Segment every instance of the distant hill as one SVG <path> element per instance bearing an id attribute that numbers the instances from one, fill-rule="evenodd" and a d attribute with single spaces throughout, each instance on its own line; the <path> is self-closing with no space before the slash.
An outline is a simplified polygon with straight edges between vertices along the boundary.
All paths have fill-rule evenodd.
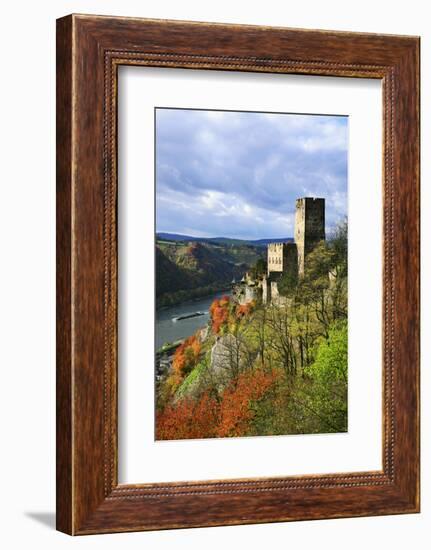
<path id="1" fill-rule="evenodd" d="M 252 241 L 248 241 L 251 243 L 255 245 L 256 246 L 265 246 L 271 243 L 292 242 L 294 242 L 294 239 L 290 237 L 285 237 L 287 238 L 282 238 L 262 239 Z"/>
<path id="2" fill-rule="evenodd" d="M 241 241 L 242 244 L 215 242 L 200 242 L 184 240 L 167 240 L 158 238 L 156 245 L 156 292 L 157 306 L 171 305 L 210 294 L 230 287 L 232 279 L 238 279 L 265 254 L 262 247 L 250 245 Z"/>
<path id="3" fill-rule="evenodd" d="M 212 237 L 214 238 L 197 237 L 172 233 L 161 232 L 156 235 L 158 240 L 186 242 L 218 243 L 229 245 L 242 245 L 261 246 L 265 246 L 270 243 L 277 242 L 293 242 L 293 238 L 289 237 L 281 238 L 273 238 L 253 240 L 237 239 L 226 237 Z"/>

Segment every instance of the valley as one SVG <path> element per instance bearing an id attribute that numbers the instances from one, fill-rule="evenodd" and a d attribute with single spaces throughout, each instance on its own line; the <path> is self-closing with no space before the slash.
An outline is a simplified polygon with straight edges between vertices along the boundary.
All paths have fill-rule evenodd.
<path id="1" fill-rule="evenodd" d="M 249 268 L 256 264 L 257 260 L 265 257 L 266 247 L 245 241 L 225 239 L 225 242 L 211 239 L 203 240 L 180 240 L 157 235 L 156 244 L 156 305 L 157 309 L 178 305 L 187 301 L 201 299 L 219 292 L 230 289 L 232 281 L 240 279 Z"/>

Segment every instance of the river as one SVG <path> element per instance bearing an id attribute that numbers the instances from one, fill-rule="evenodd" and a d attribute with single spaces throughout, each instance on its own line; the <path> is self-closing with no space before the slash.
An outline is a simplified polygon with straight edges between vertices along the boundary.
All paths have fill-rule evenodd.
<path id="1" fill-rule="evenodd" d="M 194 301 L 185 302 L 181 304 L 156 311 L 156 349 L 159 349 L 164 343 L 171 342 L 186 338 L 196 332 L 199 328 L 203 328 L 207 323 L 209 319 L 209 308 L 214 299 L 219 298 L 225 295 L 230 295 L 230 291 L 225 291 Z M 175 321 L 173 319 L 180 316 L 193 313 L 198 311 L 205 312 L 205 314 L 191 318 Z"/>

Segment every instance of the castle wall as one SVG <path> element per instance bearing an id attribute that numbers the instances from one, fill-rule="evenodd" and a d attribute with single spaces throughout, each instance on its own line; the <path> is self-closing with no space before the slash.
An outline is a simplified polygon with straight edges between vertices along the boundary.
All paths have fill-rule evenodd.
<path id="1" fill-rule="evenodd" d="M 241 305 L 245 305 L 253 301 L 257 301 L 259 297 L 260 289 L 259 287 L 255 286 L 255 284 L 249 284 L 246 282 L 242 283 L 237 283 L 232 286 L 232 297 L 237 303 Z"/>
<path id="2" fill-rule="evenodd" d="M 271 281 L 270 285 L 271 291 L 270 289 L 271 295 L 271 303 L 279 305 L 283 305 L 288 303 L 288 299 L 284 296 L 280 295 L 278 287 L 278 282 L 276 281 Z"/>
<path id="3" fill-rule="evenodd" d="M 252 301 L 256 301 L 257 299 L 257 288 L 255 287 L 247 286 L 245 290 L 245 295 L 244 304 L 246 304 Z"/>
<path id="4" fill-rule="evenodd" d="M 278 299 L 279 295 L 278 286 L 276 281 L 272 281 L 270 285 L 271 287 L 271 300 L 273 301 Z"/>
<path id="5" fill-rule="evenodd" d="M 267 255 L 268 254 L 267 258 L 267 262 L 268 276 L 272 272 L 283 272 L 283 243 L 272 243 L 268 245 Z"/>
<path id="6" fill-rule="evenodd" d="M 262 302 L 265 304 L 269 303 L 271 300 L 270 292 L 269 281 L 267 277 L 264 277 L 262 281 L 261 287 L 262 289 Z"/>
<path id="7" fill-rule="evenodd" d="M 298 262 L 297 257 L 297 247 L 295 243 L 270 243 L 268 247 L 267 265 L 268 277 L 272 273 L 284 273 L 289 272 L 296 275 Z"/>

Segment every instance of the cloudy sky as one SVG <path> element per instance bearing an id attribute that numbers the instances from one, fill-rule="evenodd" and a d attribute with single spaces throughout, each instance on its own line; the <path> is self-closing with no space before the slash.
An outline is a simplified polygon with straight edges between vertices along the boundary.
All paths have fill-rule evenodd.
<path id="1" fill-rule="evenodd" d="M 156 231 L 207 237 L 227 237 L 247 239 L 293 237 L 295 200 L 304 196 L 324 197 L 326 201 L 326 232 L 347 214 L 347 169 L 348 117 L 170 109 L 156 109 Z"/>

